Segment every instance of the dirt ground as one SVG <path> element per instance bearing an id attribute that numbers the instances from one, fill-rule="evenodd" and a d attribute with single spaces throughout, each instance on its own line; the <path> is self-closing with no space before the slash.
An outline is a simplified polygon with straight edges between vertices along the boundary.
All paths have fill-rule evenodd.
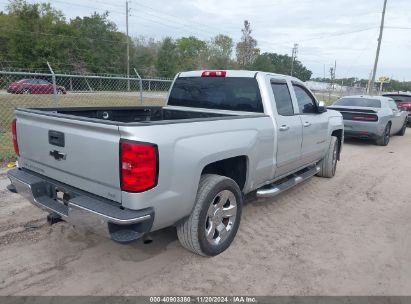
<path id="1" fill-rule="evenodd" d="M 409 176 L 411 172 L 411 128 L 405 137 L 393 137 L 388 147 L 380 147 L 368 142 L 350 141 L 345 144 L 335 179 L 326 179 L 315 177 L 273 199 L 267 200 L 249 201 L 245 207 L 239 231 L 233 244 L 225 253 L 213 258 L 203 258 L 186 251 L 179 245 L 174 227 L 154 233 L 152 244 L 121 245 L 62 223 L 48 227 L 45 221 L 45 213 L 32 206 L 18 195 L 9 193 L 5 188 L 8 183 L 3 172 L 0 178 L 0 295 L 196 295 L 200 294 L 225 295 L 411 295 L 411 185 Z"/>

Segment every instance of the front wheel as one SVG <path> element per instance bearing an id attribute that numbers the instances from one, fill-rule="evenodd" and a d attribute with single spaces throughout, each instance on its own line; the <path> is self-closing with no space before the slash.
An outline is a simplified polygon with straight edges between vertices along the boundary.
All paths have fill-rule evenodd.
<path id="1" fill-rule="evenodd" d="M 384 132 L 381 136 L 377 138 L 376 143 L 377 145 L 382 146 L 387 146 L 390 140 L 391 128 L 391 124 L 389 123 L 385 126 Z"/>
<path id="2" fill-rule="evenodd" d="M 339 149 L 340 149 L 339 144 L 338 138 L 332 135 L 330 145 L 327 152 L 325 156 L 321 161 L 319 165 L 320 166 L 320 170 L 317 174 L 317 176 L 329 178 L 333 177 L 335 174 L 337 165 Z"/>
<path id="3" fill-rule="evenodd" d="M 226 250 L 232 242 L 237 232 L 240 223 L 243 201 L 241 192 L 237 183 L 228 177 L 211 174 L 206 174 L 201 177 L 194 207 L 192 214 L 177 226 L 177 235 L 183 247 L 197 254 L 204 256 L 214 256 L 219 254 Z"/>

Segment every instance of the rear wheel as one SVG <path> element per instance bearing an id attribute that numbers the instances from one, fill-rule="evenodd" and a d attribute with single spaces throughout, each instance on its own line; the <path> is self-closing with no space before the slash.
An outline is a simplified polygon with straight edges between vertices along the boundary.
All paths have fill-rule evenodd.
<path id="1" fill-rule="evenodd" d="M 177 232 L 179 240 L 183 247 L 197 254 L 205 256 L 215 256 L 226 250 L 232 242 L 237 232 L 240 223 L 242 207 L 242 194 L 236 182 L 229 178 L 222 176 L 211 174 L 206 174 L 201 177 L 194 208 L 190 216 L 177 226 Z"/>
<path id="2" fill-rule="evenodd" d="M 397 135 L 402 136 L 404 136 L 407 128 L 407 119 L 406 119 L 401 129 L 397 134 Z"/>
<path id="3" fill-rule="evenodd" d="M 390 140 L 391 124 L 389 123 L 385 126 L 384 133 L 379 137 L 378 137 L 376 141 L 377 145 L 383 146 L 387 146 Z"/>
<path id="4" fill-rule="evenodd" d="M 319 165 L 320 166 L 320 170 L 317 174 L 317 176 L 330 178 L 334 176 L 335 174 L 337 165 L 339 149 L 339 142 L 337 137 L 333 136 L 331 138 L 331 142 L 327 152 L 325 156 L 321 161 Z"/>

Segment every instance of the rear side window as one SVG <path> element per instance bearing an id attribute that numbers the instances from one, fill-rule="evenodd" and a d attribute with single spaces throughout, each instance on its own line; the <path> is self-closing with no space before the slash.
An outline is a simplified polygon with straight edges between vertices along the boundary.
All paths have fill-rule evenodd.
<path id="1" fill-rule="evenodd" d="M 337 100 L 334 104 L 334 105 L 343 106 L 353 106 L 366 107 L 381 108 L 381 101 L 377 99 L 357 98 L 344 98 Z"/>
<path id="2" fill-rule="evenodd" d="M 289 116 L 294 115 L 294 110 L 291 97 L 288 86 L 286 83 L 277 83 L 273 82 L 275 83 L 271 83 L 271 86 L 274 94 L 277 111 L 279 115 L 285 116 Z"/>
<path id="3" fill-rule="evenodd" d="M 256 78 L 216 77 L 183 77 L 176 79 L 170 93 L 168 105 L 190 107 L 239 111 L 259 112 L 263 112 L 263 109 L 260 92 Z"/>

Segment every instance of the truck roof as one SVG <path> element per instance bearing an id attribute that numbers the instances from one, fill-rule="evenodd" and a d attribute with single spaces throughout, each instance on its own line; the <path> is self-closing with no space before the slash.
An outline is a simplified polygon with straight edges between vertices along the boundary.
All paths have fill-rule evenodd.
<path id="1" fill-rule="evenodd" d="M 291 76 L 273 73 L 260 71 L 238 70 L 198 70 L 194 71 L 190 71 L 182 72 L 177 75 L 177 77 L 201 77 L 204 71 L 222 71 L 226 72 L 226 77 L 235 77 L 252 78 L 256 77 L 257 74 L 260 73 L 268 75 L 271 75 L 277 78 L 294 80 L 295 81 L 301 82 L 301 80 Z"/>

